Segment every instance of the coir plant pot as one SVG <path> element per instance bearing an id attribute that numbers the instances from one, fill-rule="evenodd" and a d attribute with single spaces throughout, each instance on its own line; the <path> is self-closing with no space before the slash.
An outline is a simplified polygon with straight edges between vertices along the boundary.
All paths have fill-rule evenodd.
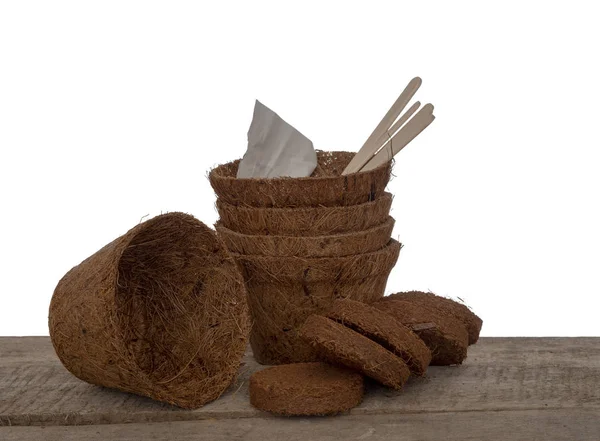
<path id="1" fill-rule="evenodd" d="M 382 195 L 391 175 L 392 162 L 389 162 L 371 171 L 340 175 L 355 153 L 348 152 L 329 152 L 317 151 L 318 166 L 312 176 L 301 178 L 236 178 L 239 160 L 220 165 L 210 171 L 209 180 L 215 192 L 220 199 L 232 205 L 247 205 L 257 207 L 293 207 L 338 206 L 354 205 L 375 200 Z"/>
<path id="2" fill-rule="evenodd" d="M 138 394 L 186 408 L 196 408 L 220 396 L 233 381 L 246 347 L 250 326 L 244 283 L 237 266 L 214 231 L 189 215 L 181 213 L 168 213 L 141 223 L 97 252 L 69 271 L 58 283 L 50 305 L 49 326 L 52 343 L 62 363 L 74 375 L 87 382 Z"/>
<path id="3" fill-rule="evenodd" d="M 390 193 L 384 193 L 375 200 L 356 205 L 327 207 L 323 206 L 288 208 L 274 208 L 254 207 L 243 205 L 232 205 L 220 199 L 217 200 L 216 205 L 222 226 L 238 233 L 252 235 L 310 236 L 341 234 L 347 232 L 365 230 L 383 223 L 389 215 L 393 198 Z"/>
<path id="4" fill-rule="evenodd" d="M 234 254 L 244 276 L 248 292 L 248 299 L 253 323 L 250 340 L 255 359 L 262 364 L 281 364 L 313 361 L 317 360 L 316 354 L 309 344 L 298 337 L 298 330 L 309 315 L 327 312 L 337 298 L 347 298 L 367 303 L 371 303 L 383 297 L 388 277 L 397 260 L 401 247 L 399 242 L 391 240 L 385 248 L 375 252 L 343 257 L 313 258 L 253 256 Z"/>
<path id="5" fill-rule="evenodd" d="M 394 225 L 394 219 L 389 215 L 386 220 L 381 224 L 366 230 L 332 235 L 306 236 L 245 235 L 226 228 L 219 223 L 215 224 L 217 231 L 231 253 L 268 256 L 297 257 L 340 257 L 375 251 L 381 249 L 389 242 Z"/>

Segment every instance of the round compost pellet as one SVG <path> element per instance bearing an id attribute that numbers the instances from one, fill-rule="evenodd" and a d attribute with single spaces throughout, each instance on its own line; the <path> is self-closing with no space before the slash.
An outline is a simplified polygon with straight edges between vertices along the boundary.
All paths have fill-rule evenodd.
<path id="1" fill-rule="evenodd" d="M 424 342 L 432 352 L 432 365 L 448 365 L 461 364 L 466 357 L 469 338 L 465 325 L 454 317 L 406 300 L 398 300 L 389 296 L 372 303 L 372 306 L 385 312 L 412 329 Z"/>
<path id="2" fill-rule="evenodd" d="M 448 298 L 442 297 L 432 293 L 417 291 L 409 291 L 389 295 L 390 299 L 406 300 L 435 310 L 445 314 L 450 315 L 464 323 L 469 334 L 469 345 L 474 344 L 478 341 L 483 322 L 481 318 L 471 311 L 468 306 Z"/>
<path id="3" fill-rule="evenodd" d="M 359 373 L 320 362 L 281 365 L 272 367 L 256 372 L 251 376 L 249 388 L 251 404 L 262 410 L 282 415 L 293 416 L 329 415 L 344 412 L 358 405 L 362 401 L 364 385 L 363 378 Z"/>
<path id="4" fill-rule="evenodd" d="M 345 366 L 358 371 L 384 385 L 400 390 L 411 374 L 403 360 L 377 343 L 345 326 L 323 316 L 311 315 L 300 330 L 300 335 L 314 347 L 319 357 L 333 364 Z"/>
<path id="5" fill-rule="evenodd" d="M 358 301 L 347 299 L 341 299 L 334 302 L 332 309 L 328 312 L 327 317 L 365 336 L 401 358 L 407 365 L 414 375 L 423 376 L 432 358 L 431 352 L 422 340 L 410 329 L 391 316 L 380 310 Z"/>

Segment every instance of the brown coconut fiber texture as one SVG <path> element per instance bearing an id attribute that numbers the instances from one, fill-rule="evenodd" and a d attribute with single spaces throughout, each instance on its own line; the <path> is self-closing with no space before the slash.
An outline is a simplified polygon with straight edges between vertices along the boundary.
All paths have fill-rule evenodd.
<path id="1" fill-rule="evenodd" d="M 52 298 L 49 314 L 49 327 L 52 343 L 62 363 L 74 375 L 87 382 L 138 394 L 186 408 L 196 408 L 220 396 L 232 382 L 238 370 L 247 342 L 250 324 L 243 280 L 235 264 L 213 230 L 191 216 L 183 213 L 170 213 L 161 215 L 140 224 L 104 247 L 68 272 L 59 282 Z"/>
<path id="2" fill-rule="evenodd" d="M 389 215 L 393 198 L 390 193 L 384 193 L 373 201 L 356 205 L 327 207 L 323 206 L 290 208 L 264 208 L 229 204 L 220 199 L 217 200 L 216 205 L 220 218 L 220 223 L 224 227 L 242 234 L 254 235 L 261 234 L 265 235 L 294 236 L 315 236 L 340 234 L 348 232 L 367 230 L 384 222 Z"/>
<path id="3" fill-rule="evenodd" d="M 434 309 L 441 313 L 450 315 L 459 320 L 465 325 L 469 334 L 469 345 L 474 344 L 478 341 L 483 321 L 482 319 L 472 312 L 470 308 L 464 304 L 455 301 L 451 299 L 439 296 L 432 293 L 417 291 L 409 291 L 392 295 L 390 298 L 396 298 L 400 300 L 405 300 L 420 304 L 426 307 Z"/>
<path id="4" fill-rule="evenodd" d="M 468 334 L 464 324 L 453 317 L 410 301 L 398 300 L 389 296 L 375 302 L 372 306 L 383 311 L 410 328 L 422 339 L 432 352 L 432 365 L 448 365 L 461 364 L 467 356 Z"/>
<path id="5" fill-rule="evenodd" d="M 384 385 L 400 390 L 411 374 L 409 369 L 402 359 L 370 339 L 328 318 L 317 315 L 312 315 L 307 319 L 300 332 L 302 337 L 314 347 L 319 357 L 327 362 L 337 365 L 342 365 L 360 372 Z"/>
<path id="6" fill-rule="evenodd" d="M 362 401 L 364 386 L 363 376 L 350 370 L 319 362 L 291 364 L 272 367 L 256 372 L 251 376 L 249 387 L 250 401 L 252 405 L 262 410 L 286 416 L 305 416 L 332 415 L 347 411 L 356 406 Z"/>
<path id="7" fill-rule="evenodd" d="M 401 358 L 407 365 L 412 373 L 418 376 L 424 375 L 432 357 L 431 352 L 421 339 L 407 327 L 389 315 L 364 303 L 347 299 L 335 300 L 331 310 L 327 313 L 327 317 L 365 336 Z"/>
<path id="8" fill-rule="evenodd" d="M 321 313 L 330 309 L 334 301 L 339 298 L 348 298 L 370 303 L 383 297 L 389 274 L 396 262 L 401 248 L 401 244 L 393 240 L 384 249 L 375 252 L 339 258 L 293 258 L 234 255 L 241 267 L 248 291 L 248 298 L 253 324 L 250 340 L 255 359 L 262 364 L 283 364 L 300 362 L 317 361 L 316 353 L 306 342 L 298 338 L 298 330 L 309 315 Z"/>
<path id="9" fill-rule="evenodd" d="M 370 171 L 340 175 L 356 153 L 338 151 L 330 152 L 317 151 L 318 165 L 312 176 L 301 178 L 282 177 L 278 178 L 250 178 L 240 179 L 236 178 L 239 160 L 218 166 L 209 172 L 209 180 L 218 197 L 229 204 L 259 207 L 300 207 L 323 206 L 348 206 L 375 200 L 382 195 L 391 175 L 392 162 L 387 163 Z"/>
<path id="10" fill-rule="evenodd" d="M 340 234 L 308 237 L 261 235 L 247 235 L 234 232 L 217 223 L 216 229 L 231 253 L 270 256 L 295 257 L 340 257 L 376 251 L 382 248 L 389 242 L 394 225 L 394 219 L 389 215 L 385 222 L 368 230 Z"/>

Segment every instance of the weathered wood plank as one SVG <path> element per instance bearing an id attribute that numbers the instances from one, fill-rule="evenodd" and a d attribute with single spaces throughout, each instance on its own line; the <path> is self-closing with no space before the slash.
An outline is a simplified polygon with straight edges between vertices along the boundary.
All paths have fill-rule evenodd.
<path id="1" fill-rule="evenodd" d="M 534 365 L 541 365 L 556 364 L 574 366 L 600 366 L 600 337 L 578 337 L 574 338 L 558 337 L 483 337 L 480 343 L 469 347 L 468 362 L 477 364 L 493 362 L 497 365 L 510 365 L 527 363 Z M 52 361 L 58 361 L 51 344 L 49 337 L 0 337 L 0 367 L 13 363 Z"/>
<path id="2" fill-rule="evenodd" d="M 568 409 L 564 410 L 553 410 L 497 411 L 448 413 L 357 416 L 341 416 L 333 418 L 254 418 L 231 420 L 207 420 L 188 422 L 40 427 L 0 427 L 0 439 L 7 441 L 28 441 L 34 439 L 49 441 L 102 441 L 110 439 L 116 441 L 148 440 L 167 441 L 173 440 L 248 441 L 281 441 L 359 440 L 380 441 L 387 440 L 410 441 L 436 440 L 457 441 L 596 441 L 600 438 L 600 409 Z"/>
<path id="3" fill-rule="evenodd" d="M 510 410 L 559 409 L 577 408 L 597 410 L 600 406 L 600 339 L 588 338 L 557 338 L 543 339 L 483 338 L 478 344 L 470 348 L 467 363 L 458 367 L 432 367 L 426 379 L 412 379 L 401 393 L 376 386 L 370 387 L 361 406 L 352 411 L 351 415 L 399 414 Z M 56 358 L 48 338 L 0 338 L 0 424 L 27 425 L 109 424 L 200 420 L 214 418 L 254 418 L 265 416 L 249 404 L 247 383 L 250 373 L 260 368 L 248 353 L 238 382 L 220 399 L 195 411 L 185 411 L 140 397 L 86 384 L 69 374 Z"/>

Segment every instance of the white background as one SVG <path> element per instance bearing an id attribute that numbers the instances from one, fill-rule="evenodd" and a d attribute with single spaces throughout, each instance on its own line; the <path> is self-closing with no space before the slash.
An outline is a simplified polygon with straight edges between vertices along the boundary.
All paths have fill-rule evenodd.
<path id="1" fill-rule="evenodd" d="M 142 217 L 168 211 L 187 211 L 210 225 L 216 220 L 215 198 L 205 175 L 212 166 L 242 156 L 256 97 L 312 139 L 317 149 L 357 150 L 413 75 L 424 78 L 418 100 L 435 104 L 436 121 L 399 155 L 389 190 L 394 193 L 395 235 L 406 245 L 388 283 L 388 292 L 417 288 L 464 299 L 484 320 L 483 336 L 600 335 L 598 312 L 600 291 L 599 136 L 600 69 L 597 62 L 600 31 L 594 2 L 339 2 L 247 2 L 49 2 L 9 1 L 0 3 L 0 335 L 47 335 L 47 309 L 55 285 L 67 270 L 139 222 Z"/>

